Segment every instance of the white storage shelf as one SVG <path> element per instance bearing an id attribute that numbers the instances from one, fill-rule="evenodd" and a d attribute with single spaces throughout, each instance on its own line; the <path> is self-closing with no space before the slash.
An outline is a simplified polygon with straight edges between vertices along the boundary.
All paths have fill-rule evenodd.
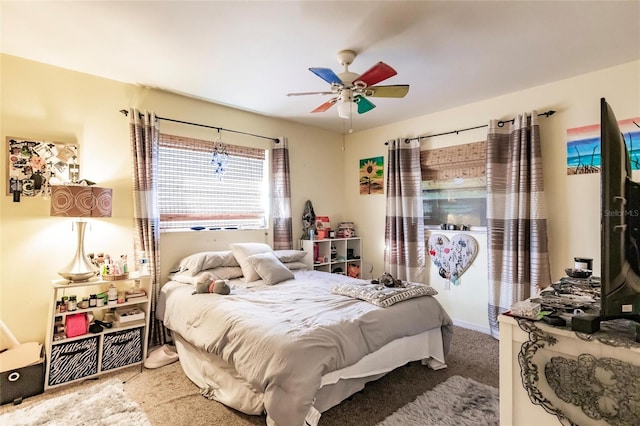
<path id="1" fill-rule="evenodd" d="M 362 256 L 361 241 L 357 236 L 353 238 L 321 239 L 311 240 L 302 240 L 302 248 L 309 254 L 305 257 L 305 261 L 309 267 L 319 271 L 335 273 L 347 274 L 349 265 L 355 265 L 361 272 L 361 261 Z M 362 277 L 360 271 L 357 277 Z M 335 248 L 334 254 L 332 254 L 333 248 Z"/>
<path id="2" fill-rule="evenodd" d="M 52 300 L 50 308 L 49 322 L 45 344 L 46 356 L 45 389 L 55 387 L 98 376 L 105 372 L 142 363 L 146 357 L 150 315 L 151 275 L 136 276 L 132 275 L 128 278 L 114 281 L 95 278 L 86 282 L 70 283 L 61 283 L 57 280 L 52 282 Z M 114 322 L 111 328 L 104 328 L 101 333 L 88 333 L 73 337 L 66 337 L 54 340 L 56 320 L 65 321 L 68 316 L 80 313 L 93 314 L 95 319 L 103 320 L 105 312 L 109 312 L 114 308 L 119 309 L 125 307 L 136 307 L 145 314 L 143 319 L 118 324 Z M 61 300 L 63 296 L 75 295 L 80 298 L 109 291 L 107 290 L 112 283 L 120 291 L 133 288 L 142 288 L 148 296 L 139 297 L 114 305 L 97 306 L 65 312 L 56 312 L 56 302 Z"/>

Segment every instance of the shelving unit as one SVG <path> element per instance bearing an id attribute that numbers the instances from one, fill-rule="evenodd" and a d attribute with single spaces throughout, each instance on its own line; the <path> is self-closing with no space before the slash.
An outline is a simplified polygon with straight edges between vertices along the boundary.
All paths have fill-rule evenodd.
<path id="1" fill-rule="evenodd" d="M 151 276 L 130 274 L 128 278 L 114 281 L 97 278 L 84 282 L 61 282 L 57 280 L 52 281 L 52 299 L 45 345 L 46 357 L 45 389 L 51 388 L 98 376 L 103 373 L 142 363 L 146 357 L 150 315 Z M 126 307 L 137 308 L 144 313 L 144 319 L 118 323 L 114 321 L 112 328 L 105 328 L 99 333 L 88 332 L 78 336 L 60 338 L 60 333 L 56 333 L 56 324 L 64 323 L 66 328 L 67 319 L 73 314 L 93 314 L 95 319 L 102 320 L 105 313 Z M 141 288 L 146 292 L 146 296 L 136 298 L 113 305 L 98 306 L 63 312 L 56 312 L 56 302 L 62 300 L 63 296 L 75 295 L 81 298 L 107 291 L 112 283 L 120 292 L 133 288 Z"/>
<path id="2" fill-rule="evenodd" d="M 347 274 L 349 265 L 356 265 L 360 271 L 361 269 L 362 247 L 360 238 L 356 237 L 352 238 L 325 239 L 313 240 L 302 240 L 302 249 L 310 255 L 305 256 L 305 261 L 309 267 L 319 271 Z M 332 254 L 332 247 L 336 248 L 334 254 Z M 361 271 L 357 276 L 361 279 Z M 317 246 L 317 250 L 313 249 Z"/>

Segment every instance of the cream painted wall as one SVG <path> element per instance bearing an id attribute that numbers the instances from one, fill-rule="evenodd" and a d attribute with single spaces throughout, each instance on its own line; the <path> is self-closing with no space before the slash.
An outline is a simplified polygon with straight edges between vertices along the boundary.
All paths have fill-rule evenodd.
<path id="1" fill-rule="evenodd" d="M 82 176 L 114 189 L 113 218 L 96 220 L 86 237 L 86 249 L 120 253 L 132 253 L 131 162 L 129 158 L 128 121 L 118 110 L 130 107 L 155 111 L 158 115 L 271 136 L 286 136 L 289 140 L 292 180 L 294 239 L 300 238 L 304 200 L 311 199 L 317 214 L 330 216 L 333 223 L 353 220 L 363 241 L 363 258 L 374 265 L 373 276 L 383 273 L 385 195 L 360 196 L 358 190 L 358 160 L 386 154 L 385 139 L 438 133 L 485 123 L 491 118 L 509 118 L 524 111 L 554 109 L 559 112 L 549 119 L 541 118 L 546 192 L 549 215 L 549 233 L 553 279 L 559 278 L 574 256 L 589 256 L 595 259 L 594 269 L 599 270 L 599 185 L 597 176 L 566 177 L 566 129 L 599 122 L 598 100 L 602 95 L 610 102 L 619 119 L 640 115 L 640 61 L 631 63 L 449 110 L 346 136 L 346 143 L 341 135 L 180 96 L 82 74 L 0 54 L 0 135 L 79 143 Z M 10 197 L 4 196 L 0 202 L 0 316 L 21 341 L 43 341 L 50 299 L 50 280 L 57 277 L 56 271 L 71 258 L 75 245 L 69 222 L 48 216 L 49 203 L 45 200 L 24 198 L 21 203 L 12 203 Z M 458 324 L 485 331 L 489 328 L 486 318 L 487 293 L 486 276 L 486 252 L 481 252 L 476 262 L 463 278 L 461 285 L 447 290 L 435 271 L 430 272 L 431 282 L 440 292 L 439 299 Z M 163 276 L 172 263 L 184 254 L 206 249 L 219 250 L 227 245 L 228 235 L 214 231 L 162 234 L 161 243 Z M 486 129 L 423 140 L 424 149 L 478 141 L 485 138 Z M 163 131 L 191 137 L 213 137 L 207 129 L 162 123 Z M 265 146 L 257 139 L 222 134 L 229 143 Z M 6 151 L 0 150 L 1 173 L 0 184 L 6 188 Z M 241 239 L 271 242 L 272 236 L 263 234 L 242 234 Z M 486 250 L 486 235 L 476 234 L 482 250 Z"/>
<path id="2" fill-rule="evenodd" d="M 374 264 L 374 277 L 383 272 L 385 195 L 360 196 L 358 190 L 358 159 L 384 155 L 387 159 L 385 141 L 394 138 L 407 138 L 445 132 L 485 124 L 491 119 L 511 119 L 514 115 L 534 110 L 541 112 L 552 109 L 558 112 L 550 118 L 540 118 L 548 224 L 549 247 L 553 280 L 564 275 L 564 268 L 572 266 L 574 256 L 594 257 L 594 271 L 599 274 L 600 266 L 599 205 L 600 201 L 599 175 L 583 176 L 566 176 L 566 129 L 599 123 L 599 99 L 604 96 L 612 106 L 618 119 L 640 116 L 640 60 L 630 63 L 470 104 L 457 108 L 415 118 L 347 136 L 345 159 L 345 215 L 354 221 L 366 247 L 364 258 Z M 436 270 L 430 269 L 429 281 L 441 291 L 437 297 L 455 321 L 468 327 L 488 331 L 487 308 L 487 274 L 485 261 L 484 270 L 470 271 L 462 277 L 463 283 L 458 287 L 445 291 Z M 486 128 L 422 140 L 422 149 L 436 148 L 479 141 L 486 139 Z M 482 242 L 479 235 L 480 248 L 486 250 L 486 235 Z M 635 172 L 634 180 L 640 179 L 640 173 Z"/>
<path id="3" fill-rule="evenodd" d="M 301 218 L 305 200 L 311 199 L 317 212 L 340 220 L 344 203 L 342 189 L 343 152 L 341 135 L 181 96 L 83 74 L 6 55 L 1 55 L 0 135 L 3 141 L 8 136 L 77 143 L 80 147 L 81 176 L 115 190 L 112 218 L 95 220 L 85 237 L 86 252 L 102 250 L 113 254 L 132 253 L 132 202 L 131 163 L 129 149 L 128 119 L 118 111 L 129 107 L 154 111 L 160 116 L 216 126 L 274 137 L 285 136 L 289 139 L 294 234 L 295 240 L 301 236 Z M 59 277 L 56 271 L 70 260 L 75 250 L 75 235 L 68 221 L 49 217 L 49 202 L 40 198 L 23 197 L 21 203 L 13 203 L 10 196 L 2 196 L 0 202 L 0 317 L 21 341 L 43 341 L 51 296 L 50 281 Z M 161 234 L 161 249 L 167 261 L 161 265 L 164 272 L 178 256 L 204 249 L 221 249 L 226 244 L 224 235 L 213 231 Z M 162 131 L 191 137 L 214 138 L 213 130 L 161 122 Z M 222 136 L 229 143 L 266 147 L 269 141 L 223 132 Z M 7 159 L 5 150 L 1 150 L 0 159 L 2 166 L 0 185 L 6 189 Z M 272 241 L 272 236 L 259 232 L 259 241 Z M 318 182 L 332 191 L 318 191 Z"/>

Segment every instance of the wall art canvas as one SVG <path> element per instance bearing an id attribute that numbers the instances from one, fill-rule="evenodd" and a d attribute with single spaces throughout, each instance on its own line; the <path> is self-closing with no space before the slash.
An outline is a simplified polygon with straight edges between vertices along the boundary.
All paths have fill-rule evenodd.
<path id="1" fill-rule="evenodd" d="M 361 159 L 359 162 L 359 180 L 360 194 L 362 195 L 379 194 L 384 194 L 384 158 L 383 156 L 365 159 Z"/>
<path id="2" fill-rule="evenodd" d="M 600 124 L 595 124 L 569 129 L 567 131 L 567 175 L 573 175 L 595 173 L 600 173 L 601 158 L 600 141 Z M 618 121 L 619 128 L 625 139 L 633 170 L 640 170 L 640 117 L 627 119 Z"/>
<path id="3" fill-rule="evenodd" d="M 8 161 L 8 180 L 7 195 L 18 191 L 23 196 L 34 196 L 40 194 L 48 195 L 51 184 L 61 184 L 79 181 L 78 145 L 72 144 L 32 140 L 23 138 L 7 137 Z"/>

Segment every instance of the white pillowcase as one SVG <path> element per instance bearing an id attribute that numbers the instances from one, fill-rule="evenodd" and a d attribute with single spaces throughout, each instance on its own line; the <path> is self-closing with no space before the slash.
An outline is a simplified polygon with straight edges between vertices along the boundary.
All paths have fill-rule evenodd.
<path id="1" fill-rule="evenodd" d="M 242 277 L 243 275 L 242 269 L 238 266 L 223 266 L 208 270 L 212 276 L 218 279 L 227 280 L 238 278 Z"/>
<path id="2" fill-rule="evenodd" d="M 303 260 L 308 253 L 302 250 L 274 250 L 274 253 L 277 259 L 284 263 L 297 262 Z"/>
<path id="3" fill-rule="evenodd" d="M 262 243 L 231 243 L 230 247 L 234 255 L 242 270 L 244 276 L 243 281 L 250 282 L 260 279 L 260 276 L 255 269 L 247 259 L 251 255 L 263 253 L 272 253 L 273 251 L 269 245 Z"/>
<path id="4" fill-rule="evenodd" d="M 287 262 L 283 264 L 289 269 L 292 270 L 308 270 L 309 268 L 307 264 L 300 262 Z"/>
<path id="5" fill-rule="evenodd" d="M 282 263 L 277 258 L 272 252 L 266 252 L 249 256 L 247 260 L 253 267 L 259 276 L 266 284 L 271 285 L 290 279 L 294 278 L 293 272 Z"/>
<path id="6" fill-rule="evenodd" d="M 178 273 L 185 275 L 193 276 L 203 270 L 211 269 L 224 266 L 239 266 L 231 250 L 225 251 L 212 251 L 195 253 L 184 258 L 180 261 Z"/>

